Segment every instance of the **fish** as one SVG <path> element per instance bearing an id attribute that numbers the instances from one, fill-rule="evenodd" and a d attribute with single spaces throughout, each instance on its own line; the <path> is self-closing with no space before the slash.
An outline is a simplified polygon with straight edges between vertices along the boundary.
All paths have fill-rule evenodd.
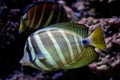
<path id="1" fill-rule="evenodd" d="M 98 48 L 101 50 L 105 50 L 106 46 L 105 45 L 104 36 L 101 27 L 97 27 L 89 36 L 88 32 L 88 28 L 85 25 L 71 22 L 62 22 L 64 23 L 59 23 L 51 25 L 48 26 L 48 27 L 40 29 L 34 32 L 27 38 L 24 48 L 24 53 L 22 59 L 20 60 L 20 64 L 24 66 L 30 66 L 36 69 L 41 70 L 49 71 L 53 71 L 61 69 L 74 69 L 83 67 L 88 65 L 93 62 L 98 58 L 98 54 L 94 49 L 94 47 Z"/>
<path id="2" fill-rule="evenodd" d="M 59 4 L 58 2 L 52 1 L 39 1 L 41 2 L 36 2 L 32 3 L 25 8 L 24 13 L 24 14 L 21 19 L 19 28 L 19 32 L 20 34 L 22 33 L 26 33 L 26 34 L 34 32 L 36 30 L 52 24 L 64 22 L 68 22 L 68 19 L 67 14 L 64 8 L 63 9 L 63 5 Z"/>

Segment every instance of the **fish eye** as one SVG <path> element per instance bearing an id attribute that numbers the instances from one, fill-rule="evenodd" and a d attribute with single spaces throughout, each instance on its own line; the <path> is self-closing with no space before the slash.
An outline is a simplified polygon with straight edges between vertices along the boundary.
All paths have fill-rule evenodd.
<path id="1" fill-rule="evenodd" d="M 26 47 L 26 50 L 29 54 L 30 52 L 30 51 L 29 47 Z"/>

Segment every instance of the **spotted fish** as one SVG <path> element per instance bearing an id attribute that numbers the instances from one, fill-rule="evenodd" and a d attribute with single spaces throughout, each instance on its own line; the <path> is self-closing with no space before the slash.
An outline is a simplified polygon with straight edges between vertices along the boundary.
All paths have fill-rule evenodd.
<path id="1" fill-rule="evenodd" d="M 48 27 L 41 29 L 40 29 L 36 31 L 28 37 L 24 49 L 24 55 L 22 59 L 20 61 L 21 64 L 26 66 L 30 66 L 40 70 L 45 70 L 49 71 L 61 69 L 70 69 L 79 68 L 87 65 L 93 62 L 98 56 L 93 47 L 93 46 L 103 50 L 105 49 L 105 44 L 103 35 L 102 30 L 100 27 L 97 27 L 91 35 L 88 35 L 88 28 L 85 26 L 81 24 L 66 22 L 68 23 L 60 23 L 48 26 Z"/>
<path id="2" fill-rule="evenodd" d="M 62 5 L 57 2 L 51 1 L 53 2 L 46 2 L 42 1 L 44 2 L 36 2 L 32 4 L 28 5 L 30 6 L 26 8 L 30 8 L 27 10 L 25 8 L 25 13 L 21 19 L 21 21 L 19 29 L 19 33 L 25 32 L 26 33 L 30 33 L 35 30 L 41 28 L 45 26 L 49 26 L 47 25 L 63 22 L 67 22 L 68 20 L 68 18 L 65 10 Z"/>

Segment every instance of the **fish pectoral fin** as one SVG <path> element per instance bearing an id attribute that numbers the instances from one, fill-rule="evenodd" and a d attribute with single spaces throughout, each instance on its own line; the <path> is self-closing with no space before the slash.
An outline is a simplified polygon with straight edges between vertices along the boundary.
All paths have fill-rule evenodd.
<path id="1" fill-rule="evenodd" d="M 39 60 L 42 61 L 46 60 L 46 58 L 44 57 L 38 57 Z"/>
<path id="2" fill-rule="evenodd" d="M 90 39 L 91 43 L 93 46 L 102 50 L 105 50 L 106 49 L 104 37 L 101 27 L 98 27 L 94 30 L 96 31 L 92 31 L 94 32 L 90 35 Z"/>
<path id="3" fill-rule="evenodd" d="M 36 55 L 36 58 L 40 60 L 41 61 L 42 61 L 46 60 L 45 56 L 41 55 Z"/>

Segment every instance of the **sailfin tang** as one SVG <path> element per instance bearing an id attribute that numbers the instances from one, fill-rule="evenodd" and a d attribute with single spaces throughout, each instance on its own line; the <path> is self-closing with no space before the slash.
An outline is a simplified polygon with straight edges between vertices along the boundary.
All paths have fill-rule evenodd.
<path id="1" fill-rule="evenodd" d="M 93 46 L 102 50 L 105 50 L 106 47 L 105 44 L 103 33 L 101 28 L 99 27 L 97 27 L 94 32 L 90 35 L 90 40 Z"/>

